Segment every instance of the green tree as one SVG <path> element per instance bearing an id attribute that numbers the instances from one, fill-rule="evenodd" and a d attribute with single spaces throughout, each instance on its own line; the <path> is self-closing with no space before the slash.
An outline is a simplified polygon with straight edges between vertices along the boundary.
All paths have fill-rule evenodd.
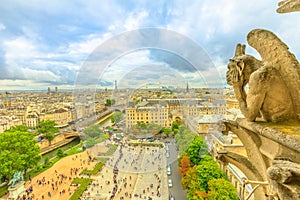
<path id="1" fill-rule="evenodd" d="M 4 177 L 10 179 L 14 173 L 14 172 L 19 171 L 24 171 L 25 175 L 28 169 L 32 168 L 37 165 L 41 158 L 40 153 L 40 149 L 36 142 L 33 138 L 34 138 L 34 134 L 25 133 L 20 131 L 10 132 L 11 131 L 0 134 L 0 177 Z"/>
<path id="2" fill-rule="evenodd" d="M 184 125 L 180 125 L 178 131 L 179 132 L 175 135 L 175 139 L 178 145 L 179 151 L 179 155 L 181 155 L 188 149 L 190 145 L 193 141 L 193 140 L 197 135 L 196 133 L 191 131 Z M 176 128 L 175 130 L 177 130 Z"/>
<path id="3" fill-rule="evenodd" d="M 213 200 L 217 199 L 226 200 L 238 200 L 239 198 L 237 194 L 237 192 L 234 186 L 228 181 L 222 178 L 220 179 L 214 179 L 209 181 L 208 184 L 209 191 L 208 194 L 208 200 Z"/>
<path id="4" fill-rule="evenodd" d="M 185 176 L 187 172 L 191 167 L 191 165 L 189 157 L 188 158 L 187 154 L 185 154 L 181 157 L 180 162 L 180 164 L 178 169 L 178 173 L 183 177 Z"/>
<path id="5" fill-rule="evenodd" d="M 178 129 L 174 129 L 173 131 L 175 136 L 178 132 Z"/>
<path id="6" fill-rule="evenodd" d="M 115 100 L 113 99 L 106 99 L 105 107 L 106 106 L 111 106 L 115 104 Z"/>
<path id="7" fill-rule="evenodd" d="M 89 137 L 96 138 L 103 132 L 100 125 L 98 124 L 94 124 L 92 125 L 91 125 L 85 128 L 84 133 Z"/>
<path id="8" fill-rule="evenodd" d="M 183 188 L 183 189 L 187 189 L 191 191 L 197 189 L 195 188 L 200 188 L 199 185 L 199 180 L 198 182 L 197 177 L 196 166 L 190 168 L 186 171 L 185 176 L 183 176 L 181 180 L 181 184 Z"/>
<path id="9" fill-rule="evenodd" d="M 162 130 L 167 136 L 168 138 L 171 133 L 172 131 L 170 128 L 164 127 L 163 126 Z"/>
<path id="10" fill-rule="evenodd" d="M 207 194 L 205 192 L 197 190 L 188 190 L 187 197 L 188 200 L 203 200 L 207 199 L 206 196 L 207 198 Z"/>
<path id="11" fill-rule="evenodd" d="M 204 156 L 203 158 L 197 166 L 196 169 L 197 176 L 197 180 L 199 181 L 201 187 L 201 191 L 209 192 L 208 191 L 208 182 L 211 180 L 215 179 L 222 178 L 226 179 L 227 178 L 225 173 L 220 169 L 218 165 L 212 158 L 213 157 L 206 155 L 208 156 Z"/>
<path id="12" fill-rule="evenodd" d="M 16 132 L 14 131 L 28 132 L 28 127 L 23 125 L 17 125 L 19 126 L 14 126 L 7 130 L 5 131 L 8 132 Z"/>
<path id="13" fill-rule="evenodd" d="M 99 143 L 103 142 L 108 139 L 109 139 L 110 135 L 108 134 L 101 134 L 96 140 L 97 143 Z"/>
<path id="14" fill-rule="evenodd" d="M 89 148 L 93 146 L 98 142 L 94 141 L 96 140 L 90 137 L 86 140 L 85 144 L 87 148 Z"/>
<path id="15" fill-rule="evenodd" d="M 171 128 L 173 132 L 176 128 L 178 131 L 179 127 L 179 122 L 178 121 L 174 121 L 172 124 Z"/>
<path id="16" fill-rule="evenodd" d="M 51 133 L 46 133 L 45 135 L 45 139 L 48 140 L 48 141 L 51 146 L 51 143 L 54 139 L 54 135 Z"/>
<path id="17" fill-rule="evenodd" d="M 198 164 L 202 158 L 203 157 L 209 154 L 208 149 L 208 148 L 205 142 L 200 136 L 196 136 L 192 142 L 189 146 L 187 150 L 187 153 L 191 161 L 192 166 Z"/>
<path id="18" fill-rule="evenodd" d="M 44 165 L 48 165 L 50 160 L 49 156 L 46 156 L 44 160 Z"/>
<path id="19" fill-rule="evenodd" d="M 50 142 L 48 143 L 51 144 L 51 142 L 54 138 L 54 134 L 58 132 L 59 130 L 59 128 L 55 127 L 56 125 L 55 121 L 51 120 L 43 121 L 45 120 L 38 122 L 38 133 L 40 134 L 44 134 L 46 139 Z"/>
<path id="20" fill-rule="evenodd" d="M 56 156 L 57 154 L 57 157 L 61 158 L 65 156 L 65 155 L 62 149 L 60 147 L 57 151 Z"/>
<path id="21" fill-rule="evenodd" d="M 111 120 L 111 122 L 114 123 L 119 123 L 123 118 L 123 114 L 120 112 L 116 112 L 112 115 Z"/>

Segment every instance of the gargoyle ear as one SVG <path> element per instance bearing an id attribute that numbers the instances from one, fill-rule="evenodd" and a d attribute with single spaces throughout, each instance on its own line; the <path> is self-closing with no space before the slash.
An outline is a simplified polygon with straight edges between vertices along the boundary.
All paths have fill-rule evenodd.
<path id="1" fill-rule="evenodd" d="M 237 63 L 237 68 L 240 76 L 241 76 L 244 69 L 245 64 L 244 64 L 243 60 L 239 60 Z"/>
<path id="2" fill-rule="evenodd" d="M 245 51 L 246 45 L 244 44 L 242 45 L 241 46 L 241 54 L 244 55 L 245 55 Z"/>
<path id="3" fill-rule="evenodd" d="M 235 58 L 236 56 L 240 56 L 242 52 L 241 49 L 241 44 L 237 44 L 235 52 L 235 56 L 234 54 Z"/>

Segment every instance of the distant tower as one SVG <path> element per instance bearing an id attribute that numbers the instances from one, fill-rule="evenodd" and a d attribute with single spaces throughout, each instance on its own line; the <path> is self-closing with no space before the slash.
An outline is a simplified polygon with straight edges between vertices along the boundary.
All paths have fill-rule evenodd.
<path id="1" fill-rule="evenodd" d="M 50 87 L 48 87 L 48 90 L 47 94 L 50 95 L 51 89 L 50 91 Z"/>
<path id="2" fill-rule="evenodd" d="M 186 92 L 189 92 L 189 86 L 187 81 Z"/>
<path id="3" fill-rule="evenodd" d="M 55 91 L 57 95 L 58 93 L 58 87 L 55 87 Z"/>
<path id="4" fill-rule="evenodd" d="M 4 104 L 5 108 L 11 107 L 11 100 L 9 96 L 10 93 L 6 91 L 6 95 Z"/>
<path id="5" fill-rule="evenodd" d="M 115 90 L 117 90 L 117 80 L 115 80 Z"/>

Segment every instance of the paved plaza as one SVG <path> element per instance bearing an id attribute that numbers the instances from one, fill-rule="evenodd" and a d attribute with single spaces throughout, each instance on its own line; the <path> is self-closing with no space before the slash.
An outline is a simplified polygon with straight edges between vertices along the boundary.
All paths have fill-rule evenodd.
<path id="1" fill-rule="evenodd" d="M 132 200 L 136 199 L 155 200 L 167 200 L 169 195 L 167 180 L 166 166 L 167 164 L 165 148 L 149 146 L 139 146 L 133 147 L 126 144 L 121 144 L 116 150 L 112 156 L 104 156 L 108 159 L 102 170 L 96 175 L 89 176 L 94 179 L 80 199 L 93 200 Z M 26 199 L 39 200 L 53 199 L 58 200 L 68 200 L 78 187 L 70 185 L 75 177 L 87 177 L 79 175 L 82 170 L 87 169 L 93 169 L 97 162 L 95 161 L 89 161 L 89 155 L 95 156 L 88 150 L 81 153 L 63 158 L 55 164 L 49 169 L 26 182 L 25 187 L 28 193 Z M 103 145 L 96 148 L 101 152 L 105 152 L 109 149 Z M 9 198 L 6 195 L 4 199 Z"/>
<path id="2" fill-rule="evenodd" d="M 51 168 L 32 178 L 31 181 L 26 181 L 25 188 L 28 192 L 27 199 L 31 198 L 34 200 L 50 200 L 48 199 L 57 200 L 68 200 L 77 188 L 77 186 L 71 186 L 71 182 L 77 177 L 80 177 L 79 173 L 84 169 L 93 169 L 97 163 L 96 161 L 92 162 L 88 162 L 88 156 L 87 151 L 81 153 L 63 158 L 54 164 Z M 2 198 L 6 199 L 8 198 L 8 194 Z"/>
<path id="3" fill-rule="evenodd" d="M 91 200 L 93 199 L 102 200 L 117 199 L 115 200 L 129 199 L 164 200 L 168 199 L 169 192 L 168 192 L 166 168 L 166 164 L 165 149 L 158 147 L 148 147 L 142 146 L 132 147 L 127 145 L 123 145 L 118 147 L 116 151 L 111 158 L 107 161 L 106 165 L 98 175 L 92 177 L 94 180 L 82 197 Z"/>

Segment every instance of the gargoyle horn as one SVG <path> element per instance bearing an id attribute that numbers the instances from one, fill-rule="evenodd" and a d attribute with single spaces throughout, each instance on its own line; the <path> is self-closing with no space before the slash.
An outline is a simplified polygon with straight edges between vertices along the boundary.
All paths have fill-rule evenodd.
<path id="1" fill-rule="evenodd" d="M 241 44 L 237 44 L 235 53 L 234 57 L 242 55 L 242 45 Z"/>
<path id="2" fill-rule="evenodd" d="M 235 53 L 235 57 L 238 56 L 245 55 L 245 51 L 246 45 L 245 44 L 241 45 L 243 44 L 237 44 Z"/>

